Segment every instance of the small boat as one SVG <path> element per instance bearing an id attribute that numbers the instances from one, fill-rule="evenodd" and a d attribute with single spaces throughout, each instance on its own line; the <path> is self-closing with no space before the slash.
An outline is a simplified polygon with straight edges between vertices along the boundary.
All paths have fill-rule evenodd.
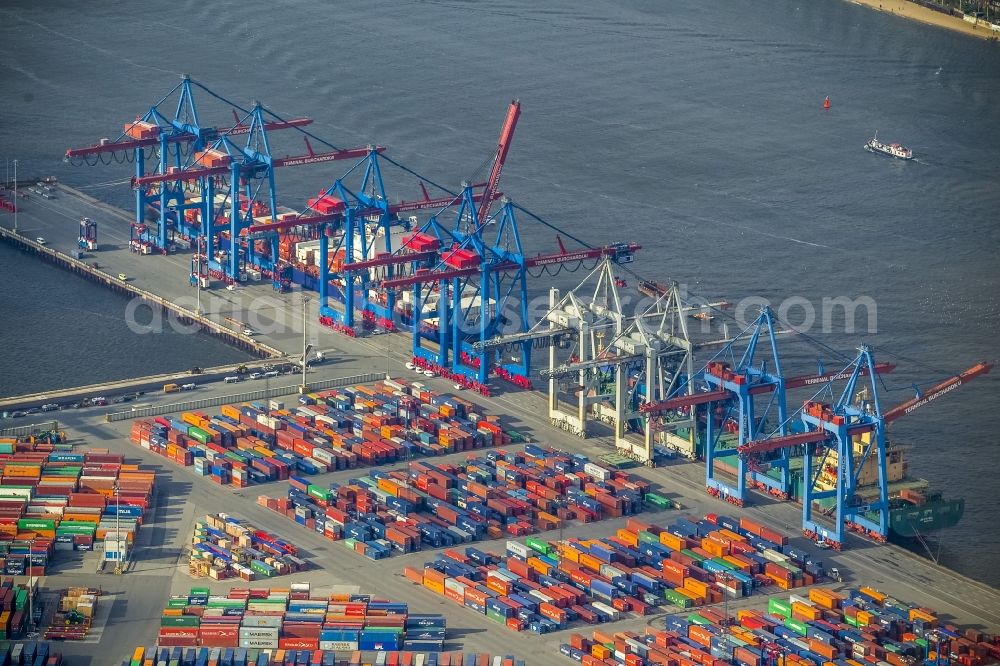
<path id="1" fill-rule="evenodd" d="M 898 143 L 887 144 L 880 142 L 877 138 L 877 131 L 874 138 L 868 141 L 864 146 L 867 151 L 878 153 L 899 159 L 908 160 L 913 159 L 913 154 L 911 150 Z"/>

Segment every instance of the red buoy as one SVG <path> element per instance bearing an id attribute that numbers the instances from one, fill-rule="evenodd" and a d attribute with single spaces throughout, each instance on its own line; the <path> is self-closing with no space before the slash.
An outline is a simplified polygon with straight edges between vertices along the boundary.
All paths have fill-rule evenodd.
<path id="1" fill-rule="evenodd" d="M 827 96 L 824 101 L 823 105 L 824 109 L 829 109 L 831 105 L 829 96 Z"/>

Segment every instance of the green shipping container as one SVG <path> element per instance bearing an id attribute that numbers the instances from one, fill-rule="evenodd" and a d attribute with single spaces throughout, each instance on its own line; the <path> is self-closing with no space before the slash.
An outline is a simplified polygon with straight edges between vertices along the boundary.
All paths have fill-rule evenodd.
<path id="1" fill-rule="evenodd" d="M 791 605 L 789 603 L 777 598 L 770 598 L 768 604 L 768 614 L 779 615 L 785 618 L 789 618 L 791 615 Z"/>
<path id="2" fill-rule="evenodd" d="M 683 549 L 681 553 L 696 560 L 696 561 L 701 562 L 707 559 L 697 554 L 693 551 L 688 549 Z"/>
<path id="3" fill-rule="evenodd" d="M 794 631 L 801 636 L 806 636 L 808 632 L 808 628 L 806 624 L 793 618 L 788 618 L 784 621 L 784 625 L 788 628 Z"/>
<path id="4" fill-rule="evenodd" d="M 683 608 L 689 608 L 692 602 L 690 598 L 671 589 L 669 589 L 664 592 L 665 599 L 673 605 Z"/>
<path id="5" fill-rule="evenodd" d="M 187 434 L 189 436 L 203 444 L 206 444 L 210 442 L 210 437 L 207 432 L 196 426 L 189 426 Z"/>
<path id="6" fill-rule="evenodd" d="M 56 526 L 56 521 L 54 520 L 27 518 L 18 519 L 17 526 L 19 531 L 55 530 Z"/>
<path id="7" fill-rule="evenodd" d="M 206 596 L 206 597 L 210 595 L 210 589 L 207 587 L 194 587 L 190 589 L 189 596 Z"/>
<path id="8" fill-rule="evenodd" d="M 502 624 L 506 624 L 506 618 L 499 612 L 491 609 L 487 609 L 486 616 L 490 619 Z"/>
<path id="9" fill-rule="evenodd" d="M 544 541 L 535 537 L 528 537 L 525 542 L 528 547 L 544 555 L 548 555 L 551 547 Z"/>
<path id="10" fill-rule="evenodd" d="M 323 501 L 328 501 L 330 493 L 329 490 L 311 483 L 307 489 L 309 495 Z"/>
<path id="11" fill-rule="evenodd" d="M 659 508 L 672 508 L 672 501 L 655 493 L 646 493 L 644 496 L 644 501 Z"/>
<path id="12" fill-rule="evenodd" d="M 160 627 L 196 627 L 200 626 L 200 617 L 193 615 L 182 615 L 178 616 L 161 616 Z"/>
<path id="13" fill-rule="evenodd" d="M 712 557 L 711 561 L 729 570 L 736 570 L 737 568 L 735 565 L 719 557 Z"/>
<path id="14" fill-rule="evenodd" d="M 92 524 L 88 525 L 68 525 L 60 524 L 56 531 L 56 536 L 65 535 L 94 535 L 96 527 Z"/>
<path id="15" fill-rule="evenodd" d="M 697 613 L 692 613 L 687 616 L 687 620 L 689 623 L 701 625 L 708 625 L 713 624 L 711 621 Z"/>
<path id="16" fill-rule="evenodd" d="M 638 541 L 641 543 L 659 543 L 659 536 L 651 532 L 645 531 L 640 531 L 638 534 Z"/>
<path id="17" fill-rule="evenodd" d="M 171 597 L 167 603 L 167 608 L 172 609 L 180 608 L 184 608 L 188 605 L 187 601 L 187 597 Z"/>
<path id="18" fill-rule="evenodd" d="M 246 463 L 248 460 L 248 458 L 240 453 L 230 450 L 225 455 L 226 458 L 237 462 Z"/>

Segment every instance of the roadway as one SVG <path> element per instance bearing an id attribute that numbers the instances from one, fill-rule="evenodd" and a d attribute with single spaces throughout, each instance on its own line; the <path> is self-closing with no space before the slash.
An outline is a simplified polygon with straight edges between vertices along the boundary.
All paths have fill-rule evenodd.
<path id="1" fill-rule="evenodd" d="M 546 636 L 514 633 L 401 578 L 401 569 L 434 559 L 430 550 L 373 562 L 317 535 L 254 503 L 257 495 L 283 495 L 284 483 L 237 490 L 217 485 L 128 442 L 129 421 L 106 423 L 102 415 L 112 408 L 83 408 L 0 422 L 0 428 L 56 418 L 76 442 L 120 452 L 158 471 L 156 511 L 139 538 L 134 567 L 122 577 L 90 573 L 93 568 L 68 566 L 43 580 L 43 586 L 98 585 L 116 593 L 109 620 L 110 631 L 104 631 L 98 644 L 62 644 L 60 649 L 79 658 L 81 663 L 103 663 L 123 656 L 138 644 L 153 644 L 160 610 L 169 594 L 185 592 L 194 584 L 222 591 L 240 582 L 195 581 L 187 576 L 185 549 L 195 520 L 209 511 L 222 511 L 242 516 L 269 530 L 290 537 L 317 567 L 307 574 L 274 579 L 275 586 L 308 579 L 318 591 L 357 588 L 410 603 L 415 612 L 445 612 L 452 642 L 470 650 L 529 657 L 532 664 L 564 663 L 557 646 L 568 639 L 568 631 Z M 845 586 L 868 584 L 900 599 L 936 609 L 944 620 L 995 632 L 1000 628 L 1000 592 L 892 545 L 881 546 L 850 536 L 845 553 L 821 552 L 822 560 L 846 573 Z M 21 228 L 24 235 L 45 237 L 51 246 L 67 250 L 75 248 L 77 221 L 84 215 L 98 220 L 101 249 L 95 257 L 108 272 L 125 272 L 144 287 L 176 302 L 193 303 L 187 255 L 140 256 L 127 252 L 127 214 L 60 190 L 54 199 L 33 199 L 22 207 Z M 228 317 L 252 322 L 264 341 L 292 355 L 302 350 L 302 295 L 278 296 L 266 284 L 232 290 L 212 289 L 202 297 L 208 316 L 225 323 Z M 409 337 L 398 333 L 354 340 L 309 323 L 304 334 L 311 344 L 333 356 L 331 363 L 310 370 L 309 381 L 388 370 L 393 376 L 417 378 L 402 365 L 409 359 Z M 592 456 L 610 452 L 612 445 L 606 436 L 582 440 L 549 425 L 544 397 L 535 392 L 514 391 L 487 398 L 465 391 L 463 397 L 505 417 L 506 425 L 531 436 L 535 441 Z M 711 511 L 733 515 L 740 510 L 704 493 L 702 465 L 677 460 L 664 468 L 632 470 L 681 503 L 683 515 L 702 515 Z M 799 534 L 800 508 L 759 496 L 756 502 L 742 511 L 790 534 Z M 266 387 L 264 379 L 240 384 L 205 384 L 184 397 L 213 397 Z M 586 525 L 568 524 L 563 536 L 611 535 L 623 519 Z M 639 629 L 650 621 L 662 626 L 662 616 L 624 620 L 608 629 Z M 142 404 L 176 402 L 177 395 L 146 394 Z M 320 482 L 339 481 L 359 474 L 357 470 L 321 476 Z M 645 514 L 649 521 L 667 523 L 677 511 Z M 437 391 L 454 391 L 449 381 L 423 378 Z M 763 607 L 766 596 L 730 604 L 731 610 L 745 605 Z M 810 550 L 809 541 L 797 536 L 792 545 Z M 485 546 L 502 552 L 503 540 Z"/>

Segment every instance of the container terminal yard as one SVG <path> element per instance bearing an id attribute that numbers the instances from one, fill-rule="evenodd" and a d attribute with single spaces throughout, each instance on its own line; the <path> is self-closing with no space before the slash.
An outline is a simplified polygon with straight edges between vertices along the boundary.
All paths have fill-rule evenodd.
<path id="1" fill-rule="evenodd" d="M 155 106 L 117 139 L 68 153 L 76 160 L 117 153 L 133 155 L 138 218 L 49 179 L 30 180 L 26 197 L 3 193 L 17 210 L 0 216 L 2 240 L 146 303 L 137 320 L 200 326 L 264 359 L 236 367 L 3 399 L 0 411 L 32 413 L 1 423 L 15 437 L 51 420 L 77 446 L 103 449 L 155 473 L 156 484 L 126 565 L 97 572 L 105 552 L 61 553 L 37 580 L 46 606 L 59 606 L 60 590 L 100 590 L 93 623 L 84 639 L 58 643 L 66 663 L 158 663 L 149 654 L 132 659 L 136 646 L 154 646 L 164 621 L 163 611 L 174 594 L 220 600 L 236 587 L 283 589 L 308 582 L 311 597 L 337 605 L 359 593 L 406 605 L 409 615 L 442 615 L 448 624 L 444 650 L 512 657 L 528 663 L 660 663 L 633 645 L 600 646 L 617 632 L 677 631 L 712 642 L 690 627 L 686 599 L 710 605 L 704 620 L 759 611 L 763 628 L 790 602 L 816 615 L 865 586 L 868 605 L 913 607 L 906 621 L 948 624 L 993 634 L 1000 630 L 1000 592 L 887 542 L 894 529 L 888 424 L 990 370 L 986 362 L 956 373 L 899 406 L 881 405 L 876 376 L 893 370 L 867 346 L 808 375 L 782 374 L 779 353 L 787 332 L 767 308 L 746 330 L 698 336 L 688 324 L 722 315 L 725 303 L 686 304 L 672 285 L 638 280 L 648 305 L 636 315 L 623 312 L 620 295 L 637 276 L 620 272 L 640 246 L 620 244 L 529 255 L 519 245 L 515 204 L 500 197 L 499 178 L 521 109 L 516 101 L 507 112 L 488 179 L 456 193 L 390 200 L 379 169 L 383 148 L 331 149 L 281 159 L 250 148 L 252 139 L 277 129 L 297 131 L 309 121 L 272 118 L 258 105 L 220 133 L 162 117 Z M 528 578 L 519 556 L 540 572 L 584 562 L 581 548 L 612 558 L 610 536 L 636 542 L 665 528 L 660 543 L 717 556 L 751 537 L 715 523 L 765 526 L 773 536 L 751 550 L 776 552 L 769 544 L 810 561 L 791 583 L 784 573 L 750 595 L 723 593 L 738 577 L 721 569 L 659 598 L 647 615 L 610 609 L 596 633 L 577 619 L 569 629 L 546 631 L 566 622 L 566 612 L 551 608 L 520 623 L 494 598 L 482 613 L 456 606 L 453 591 L 477 574 L 505 599 L 514 599 L 511 581 L 479 569 L 498 555 Z M 597 495 L 613 478 L 642 490 L 633 508 L 602 509 L 604 520 L 579 520 L 594 500 L 556 493 L 548 503 L 573 513 L 528 521 L 519 535 L 514 520 L 466 544 L 396 548 L 389 558 L 375 538 L 391 529 L 342 520 L 326 533 L 305 527 L 307 495 L 339 508 L 394 492 L 375 509 L 352 509 L 361 514 L 399 512 L 401 470 L 441 479 L 461 472 L 494 498 L 502 464 L 469 461 L 494 450 L 521 465 L 551 466 Z M 212 462 L 216 419 L 228 415 L 231 432 L 277 433 L 275 413 L 322 403 L 350 413 L 363 395 L 392 395 L 391 386 L 406 389 L 408 422 L 431 417 L 451 395 L 483 424 L 496 418 L 510 438 L 459 446 L 446 436 L 447 455 L 409 430 L 405 458 L 361 460 L 355 468 L 281 476 L 272 463 Z M 191 552 L 228 552 L 225 517 L 233 516 L 295 547 L 294 573 L 248 583 L 195 563 Z M 338 160 L 354 160 L 365 173 L 363 185 L 326 184 L 304 214 L 276 205 L 274 168 Z M 552 290 L 540 325 L 510 322 L 535 268 L 594 262 L 573 291 Z M 731 663 L 853 663 L 832 656 L 794 657 L 777 653 L 728 651 Z M 987 663 L 995 654 L 960 654 L 953 648 L 930 663 Z M 314 445 L 290 444 L 299 470 L 309 468 Z M 510 493 L 510 502 L 548 492 L 527 484 Z M 171 442 L 171 457 L 153 452 L 151 435 Z M 184 78 L 179 107 L 192 102 L 196 85 Z M 429 503 L 438 519 L 456 513 L 446 506 Z M 710 572 L 701 555 L 682 566 Z M 419 210 L 435 211 L 425 222 L 408 215 Z M 368 651 L 363 663 L 390 663 Z M 802 652 L 817 654 L 829 648 L 810 644 Z M 796 488 L 793 471 L 810 480 Z"/>

